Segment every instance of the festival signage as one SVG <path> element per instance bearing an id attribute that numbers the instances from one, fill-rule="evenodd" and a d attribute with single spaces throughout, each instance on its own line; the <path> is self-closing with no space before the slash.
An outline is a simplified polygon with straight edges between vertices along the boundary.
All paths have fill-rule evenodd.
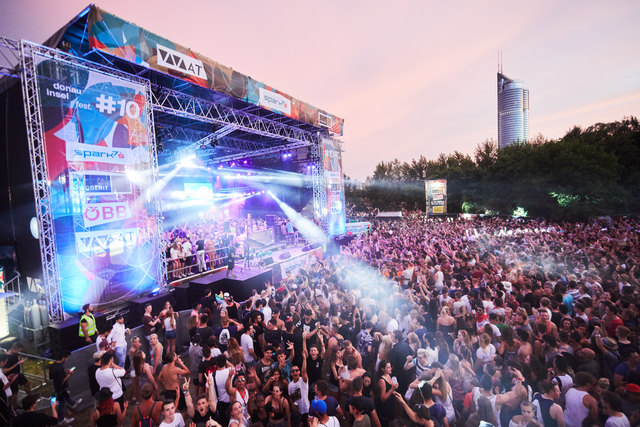
<path id="1" fill-rule="evenodd" d="M 346 228 L 346 218 L 341 153 L 341 148 L 338 142 L 328 139 L 323 139 L 322 144 L 323 152 L 324 174 L 327 199 L 326 213 L 327 217 L 327 229 L 329 236 L 339 236 L 345 234 Z"/>
<path id="2" fill-rule="evenodd" d="M 153 164 L 150 149 L 148 95 L 146 86 L 82 67 L 36 55 L 37 75 L 46 157 L 46 168 L 50 189 L 50 214 L 53 221 L 59 284 L 64 312 L 75 313 L 87 302 L 98 308 L 126 301 L 156 287 L 160 270 L 159 235 L 154 214 L 155 206 L 147 191 L 152 182 L 133 182 L 127 176 L 127 169 L 149 172 Z"/>
<path id="3" fill-rule="evenodd" d="M 89 13 L 87 30 L 88 34 L 89 47 L 171 75 L 189 82 L 282 114 L 297 120 L 327 129 L 335 134 L 342 135 L 344 120 L 327 112 L 292 97 L 265 84 L 178 44 L 172 42 L 96 7 L 91 5 Z"/>
<path id="4" fill-rule="evenodd" d="M 273 283 L 278 283 L 282 280 L 292 277 L 298 274 L 301 268 L 309 272 L 316 261 L 321 261 L 323 257 L 323 253 L 322 248 L 316 248 L 316 249 L 280 263 L 280 268 L 272 268 Z"/>
<path id="5" fill-rule="evenodd" d="M 425 181 L 426 201 L 427 209 L 426 214 L 447 214 L 447 194 L 446 187 L 447 183 L 446 179 L 441 179 L 439 180 L 431 180 Z"/>

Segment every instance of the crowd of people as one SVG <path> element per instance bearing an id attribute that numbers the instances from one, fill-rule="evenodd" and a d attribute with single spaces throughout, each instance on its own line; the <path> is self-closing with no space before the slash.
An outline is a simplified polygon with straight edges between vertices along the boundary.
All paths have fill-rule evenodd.
<path id="1" fill-rule="evenodd" d="M 250 233 L 266 230 L 269 226 L 264 218 L 249 217 L 226 220 L 217 220 L 203 221 L 196 224 L 186 224 L 182 226 L 175 226 L 163 233 L 163 239 L 169 280 L 173 281 L 182 279 L 192 275 L 225 266 L 232 270 L 236 260 L 242 258 L 244 267 L 251 267 L 260 255 L 250 243 L 248 237 Z M 294 235 L 294 226 L 292 222 L 286 219 L 272 215 L 275 241 L 286 241 L 286 237 Z"/>
<path id="2" fill-rule="evenodd" d="M 97 351 L 91 388 L 97 402 L 91 425 L 116 425 L 130 415 L 132 427 L 148 421 L 164 426 L 303 426 L 414 426 L 634 426 L 640 425 L 640 359 L 638 347 L 639 293 L 639 222 L 629 218 L 602 219 L 587 223 L 552 223 L 540 220 L 489 218 L 443 220 L 411 215 L 404 219 L 375 222 L 369 233 L 351 240 L 339 253 L 289 275 L 280 284 L 268 284 L 246 301 L 236 302 L 227 292 L 220 299 L 208 292 L 189 312 L 189 335 L 190 347 L 180 358 L 175 349 L 176 314 L 169 304 L 156 316 L 148 306 L 144 321 L 144 338 L 134 338 L 124 350 L 116 341 L 128 332 L 122 324 L 105 336 L 108 346 Z M 122 378 L 132 377 L 132 390 L 124 391 Z"/>

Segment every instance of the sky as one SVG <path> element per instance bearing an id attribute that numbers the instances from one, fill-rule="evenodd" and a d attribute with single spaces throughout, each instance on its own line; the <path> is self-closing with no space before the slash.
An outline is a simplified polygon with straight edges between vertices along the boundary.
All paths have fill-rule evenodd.
<path id="1" fill-rule="evenodd" d="M 530 92 L 529 137 L 541 135 L 554 140 L 576 125 L 584 127 L 640 114 L 640 2 L 634 0 L 610 2 L 594 1 L 537 1 L 533 2 L 475 1 L 438 2 L 434 1 L 226 1 L 200 0 L 168 1 L 114 0 L 95 3 L 105 10 L 344 119 L 343 170 L 349 176 L 360 180 L 372 175 L 377 162 L 393 160 L 409 161 L 422 155 L 429 159 L 456 151 L 472 155 L 477 144 L 488 139 L 497 140 L 497 113 L 496 74 L 498 67 L 498 51 L 502 51 L 502 68 L 505 75 L 523 81 Z M 0 35 L 42 43 L 89 4 L 83 1 L 0 0 Z"/>

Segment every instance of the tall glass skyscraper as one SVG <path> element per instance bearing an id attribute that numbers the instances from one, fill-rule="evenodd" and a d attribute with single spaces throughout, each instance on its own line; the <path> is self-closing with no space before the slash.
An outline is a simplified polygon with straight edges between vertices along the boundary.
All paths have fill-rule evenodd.
<path id="1" fill-rule="evenodd" d="M 522 81 L 510 79 L 499 71 L 497 77 L 498 119 L 498 139 L 499 149 L 508 146 L 515 142 L 523 142 L 528 141 L 529 97 L 529 90 L 525 88 Z"/>

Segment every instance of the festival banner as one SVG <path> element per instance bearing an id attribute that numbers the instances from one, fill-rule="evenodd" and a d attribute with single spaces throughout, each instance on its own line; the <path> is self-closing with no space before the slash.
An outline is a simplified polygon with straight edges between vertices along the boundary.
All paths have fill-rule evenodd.
<path id="1" fill-rule="evenodd" d="M 338 142 L 330 139 L 323 139 L 322 143 L 324 170 L 325 186 L 327 197 L 327 204 L 326 208 L 327 214 L 327 230 L 330 237 L 344 235 L 346 230 L 346 218 L 344 192 L 341 153 L 341 148 Z"/>
<path id="2" fill-rule="evenodd" d="M 46 168 L 51 191 L 50 212 L 53 221 L 59 283 L 64 312 L 75 313 L 87 302 L 99 309 L 125 302 L 158 286 L 160 269 L 159 236 L 154 216 L 155 208 L 153 198 L 147 194 L 152 180 L 131 180 L 128 176 L 149 176 L 152 165 L 148 128 L 150 117 L 146 100 L 149 95 L 146 86 L 82 67 L 36 55 L 37 74 L 46 157 Z"/>
<path id="3" fill-rule="evenodd" d="M 88 40 L 90 49 L 97 49 L 127 60 L 171 75 L 184 80 L 279 113 L 303 122 L 327 129 L 335 134 L 343 135 L 344 120 L 288 95 L 231 68 L 144 29 L 96 7 L 91 5 L 88 21 Z"/>
<path id="4" fill-rule="evenodd" d="M 301 268 L 309 272 L 316 261 L 321 261 L 323 257 L 322 248 L 316 248 L 316 249 L 280 263 L 280 269 L 274 268 L 272 274 L 277 280 L 274 279 L 273 283 L 278 283 L 282 280 L 288 278 L 291 274 L 291 277 L 297 275 Z M 277 275 L 277 270 L 279 270 L 280 276 Z"/>
<path id="5" fill-rule="evenodd" d="M 447 214 L 447 191 L 446 189 L 447 183 L 446 179 L 441 179 L 439 180 L 431 180 L 425 181 L 426 201 L 427 210 L 426 211 L 427 215 L 432 214 Z"/>

